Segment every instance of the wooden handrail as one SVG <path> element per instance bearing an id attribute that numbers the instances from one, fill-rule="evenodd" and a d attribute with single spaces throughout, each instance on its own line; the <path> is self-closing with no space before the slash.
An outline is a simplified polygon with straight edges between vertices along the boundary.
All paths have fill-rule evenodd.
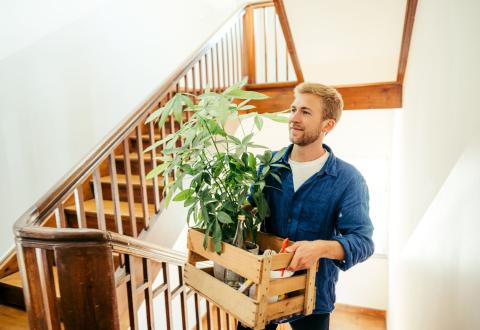
<path id="1" fill-rule="evenodd" d="M 162 247 L 156 244 L 147 242 L 140 239 L 112 232 L 95 229 L 81 229 L 65 228 L 61 229 L 46 227 L 32 226 L 22 228 L 17 231 L 17 239 L 22 240 L 30 240 L 42 246 L 52 246 L 61 244 L 65 242 L 81 242 L 102 243 L 107 244 L 112 247 L 113 251 L 131 254 L 137 257 L 148 258 L 160 262 L 168 262 L 182 267 L 186 261 L 187 254 L 167 248 Z"/>

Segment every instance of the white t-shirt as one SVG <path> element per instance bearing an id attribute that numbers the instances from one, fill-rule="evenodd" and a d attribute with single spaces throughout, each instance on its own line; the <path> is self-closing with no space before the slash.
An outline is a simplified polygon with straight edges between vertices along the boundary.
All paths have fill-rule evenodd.
<path id="1" fill-rule="evenodd" d="M 292 170 L 294 187 L 294 191 L 297 191 L 299 187 L 313 175 L 319 171 L 320 171 L 326 162 L 329 156 L 329 152 L 325 149 L 325 154 L 318 158 L 312 161 L 304 162 L 297 162 L 290 159 L 288 161 Z"/>

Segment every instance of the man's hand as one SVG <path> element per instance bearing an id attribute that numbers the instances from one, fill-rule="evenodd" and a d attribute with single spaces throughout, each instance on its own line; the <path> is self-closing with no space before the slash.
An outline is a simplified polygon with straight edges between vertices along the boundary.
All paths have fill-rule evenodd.
<path id="1" fill-rule="evenodd" d="M 320 257 L 320 253 L 317 245 L 317 241 L 299 241 L 286 248 L 286 252 L 294 252 L 294 255 L 287 270 L 292 271 L 296 271 L 309 268 L 317 262 Z"/>
<path id="2" fill-rule="evenodd" d="M 317 240 L 315 241 L 299 241 L 286 248 L 286 252 L 294 252 L 294 256 L 287 270 L 296 271 L 310 268 L 317 262 L 319 258 L 325 258 L 343 260 L 344 256 L 344 250 L 340 243 L 336 241 Z"/>

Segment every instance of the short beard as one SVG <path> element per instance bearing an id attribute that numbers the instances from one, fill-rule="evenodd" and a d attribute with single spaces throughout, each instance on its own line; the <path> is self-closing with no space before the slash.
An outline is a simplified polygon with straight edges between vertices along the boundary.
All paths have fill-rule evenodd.
<path id="1" fill-rule="evenodd" d="M 301 132 L 303 132 L 303 136 L 294 138 L 290 130 L 289 134 L 289 138 L 292 143 L 299 146 L 306 146 L 317 141 L 319 139 L 321 132 L 320 128 L 319 127 L 316 131 L 309 134 L 304 131 Z"/>

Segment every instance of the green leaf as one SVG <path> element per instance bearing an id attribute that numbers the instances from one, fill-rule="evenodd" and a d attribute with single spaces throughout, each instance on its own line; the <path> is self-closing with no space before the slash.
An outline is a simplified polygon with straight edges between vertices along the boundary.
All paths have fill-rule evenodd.
<path id="1" fill-rule="evenodd" d="M 144 153 L 146 153 L 152 150 L 152 149 L 156 149 L 158 147 L 163 144 L 163 141 L 159 140 L 161 141 L 157 141 L 144 150 Z"/>
<path id="2" fill-rule="evenodd" d="M 154 120 L 160 116 L 165 109 L 165 107 L 162 107 L 156 110 L 152 113 L 150 114 L 145 123 L 148 123 Z"/>
<path id="3" fill-rule="evenodd" d="M 282 182 L 280 178 L 276 173 L 270 172 L 270 175 L 280 184 L 282 184 Z"/>
<path id="4" fill-rule="evenodd" d="M 249 142 L 248 146 L 252 148 L 257 148 L 268 149 L 268 147 L 264 146 L 251 143 L 251 145 Z"/>
<path id="5" fill-rule="evenodd" d="M 165 124 L 168 118 L 169 112 L 166 108 L 162 113 L 160 119 L 158 123 L 158 127 L 161 129 Z"/>
<path id="6" fill-rule="evenodd" d="M 207 223 L 209 223 L 209 217 L 206 206 L 205 207 L 204 202 L 201 198 L 200 203 L 200 209 L 201 207 L 202 216 L 203 220 Z"/>
<path id="7" fill-rule="evenodd" d="M 246 110 L 244 111 L 254 109 L 257 107 L 253 105 L 244 105 L 246 106 L 239 107 L 238 110 Z"/>
<path id="8" fill-rule="evenodd" d="M 181 201 L 185 200 L 191 196 L 193 192 L 193 190 L 189 189 L 185 189 L 176 195 L 173 199 L 173 201 Z"/>
<path id="9" fill-rule="evenodd" d="M 287 150 L 287 148 L 284 148 L 282 149 L 276 153 L 274 157 L 273 157 L 271 162 L 274 163 L 280 160 L 285 154 Z"/>
<path id="10" fill-rule="evenodd" d="M 184 205 L 184 207 L 188 207 L 196 203 L 197 201 L 198 200 L 194 197 L 191 196 L 191 195 L 185 200 Z M 192 191 L 192 195 L 193 193 L 195 191 Z M 193 209 L 193 207 L 189 208 L 192 209 Z"/>
<path id="11" fill-rule="evenodd" d="M 231 157 L 231 159 L 236 161 L 236 162 L 242 166 L 245 166 L 245 164 L 242 160 L 241 158 L 234 154 L 233 154 L 229 156 Z"/>
<path id="12" fill-rule="evenodd" d="M 248 166 L 251 168 L 256 168 L 256 160 L 255 156 L 251 153 L 249 153 L 248 158 Z"/>
<path id="13" fill-rule="evenodd" d="M 263 120 L 260 116 L 256 116 L 254 120 L 254 123 L 258 130 L 260 131 L 262 129 L 263 125 Z"/>
<path id="14" fill-rule="evenodd" d="M 187 220 L 187 224 L 190 228 L 190 219 L 192 214 L 195 210 L 195 207 L 190 207 L 192 208 L 189 208 L 186 219 Z"/>
<path id="15" fill-rule="evenodd" d="M 185 105 L 189 108 L 193 108 L 194 106 L 194 104 L 191 98 L 188 96 L 186 95 L 190 95 L 195 96 L 191 94 L 181 94 L 182 96 L 182 100 L 184 105 Z"/>
<path id="16" fill-rule="evenodd" d="M 218 222 L 215 222 L 213 233 L 213 238 L 215 249 L 215 253 L 216 251 L 219 255 L 221 253 L 222 249 L 221 243 L 222 239 L 222 232 L 221 227 Z"/>
<path id="17" fill-rule="evenodd" d="M 226 137 L 231 140 L 236 144 L 238 145 L 242 145 L 242 141 L 241 141 L 237 138 L 235 136 L 229 135 Z"/>
<path id="18" fill-rule="evenodd" d="M 223 94 L 227 97 L 242 99 L 246 99 L 259 100 L 270 98 L 267 95 L 253 91 L 247 91 L 240 89 L 234 89 L 230 90 L 226 90 Z"/>
<path id="19" fill-rule="evenodd" d="M 270 165 L 273 167 L 277 167 L 289 169 L 289 167 L 287 165 L 279 163 L 275 163 Z"/>
<path id="20" fill-rule="evenodd" d="M 171 140 L 167 143 L 163 152 L 165 154 L 167 153 L 166 150 L 174 148 L 179 137 L 178 135 L 174 134 L 174 135 Z"/>
<path id="21" fill-rule="evenodd" d="M 265 163 L 270 163 L 272 158 L 272 154 L 271 150 L 266 150 L 264 153 L 264 159 Z"/>
<path id="22" fill-rule="evenodd" d="M 258 192 L 254 194 L 253 197 L 257 206 L 258 214 L 258 216 L 262 219 L 269 215 L 269 209 L 268 204 L 263 193 L 259 192 Z"/>
<path id="23" fill-rule="evenodd" d="M 148 180 L 153 178 L 154 177 L 155 177 L 165 170 L 168 166 L 170 164 L 166 163 L 162 163 L 153 169 L 147 174 L 146 179 Z"/>
<path id="24" fill-rule="evenodd" d="M 247 99 L 245 100 L 244 100 L 236 106 L 238 107 L 236 108 L 240 108 L 246 105 L 250 100 L 251 99 Z"/>
<path id="25" fill-rule="evenodd" d="M 217 218 L 221 223 L 225 224 L 229 224 L 233 223 L 233 222 L 230 216 L 226 213 L 222 211 L 219 211 L 217 214 Z"/>
<path id="26" fill-rule="evenodd" d="M 247 135 L 242 139 L 241 144 L 245 146 L 248 144 L 253 137 L 254 135 L 254 133 L 251 133 Z"/>
<path id="27" fill-rule="evenodd" d="M 173 194 L 175 190 L 173 189 L 169 189 L 165 198 L 165 209 L 167 209 L 171 201 L 172 197 Z"/>
<path id="28" fill-rule="evenodd" d="M 262 176 L 266 175 L 270 169 L 270 167 L 271 166 L 267 165 L 263 167 L 261 173 Z"/>
<path id="29" fill-rule="evenodd" d="M 284 116 L 272 113 L 264 113 L 263 116 L 270 119 L 271 120 L 282 123 L 288 123 L 289 119 L 287 116 Z"/>
<path id="30" fill-rule="evenodd" d="M 246 77 L 243 77 L 241 81 L 238 83 L 237 83 L 239 87 L 242 87 L 246 85 L 248 81 L 248 77 L 244 76 Z"/>
<path id="31" fill-rule="evenodd" d="M 209 236 L 213 226 L 213 222 L 211 223 L 209 223 L 206 229 L 204 238 L 203 245 L 204 249 L 207 249 L 208 245 L 208 242 Z"/>

